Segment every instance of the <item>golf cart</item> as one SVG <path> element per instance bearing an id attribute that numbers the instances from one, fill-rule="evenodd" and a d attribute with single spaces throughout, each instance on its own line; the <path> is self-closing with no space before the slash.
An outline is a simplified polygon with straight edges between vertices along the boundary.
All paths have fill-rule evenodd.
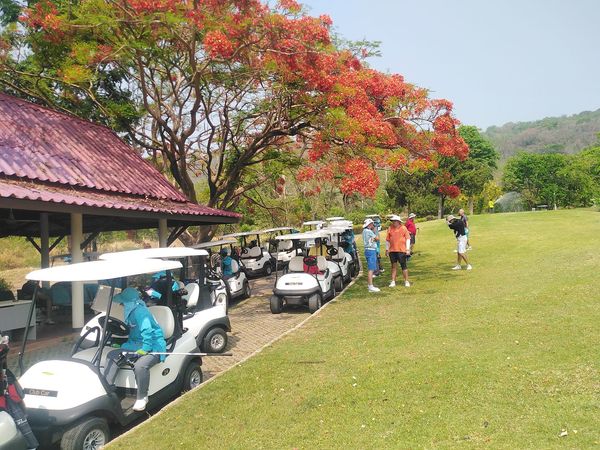
<path id="1" fill-rule="evenodd" d="M 328 235 L 320 231 L 282 235 L 275 238 L 279 241 L 292 241 L 295 248 L 302 248 L 304 251 L 303 255 L 298 255 L 291 258 L 287 268 L 287 272 L 280 276 L 276 276 L 275 286 L 270 301 L 270 309 L 273 314 L 281 313 L 285 304 L 308 305 L 310 312 L 313 313 L 319 309 L 324 302 L 335 297 L 336 293 L 334 278 L 334 271 L 337 271 L 337 276 L 342 277 L 338 266 L 321 255 L 309 255 L 310 248 L 314 247 L 321 248 L 322 242 Z"/>
<path id="2" fill-rule="evenodd" d="M 339 268 L 341 275 L 342 284 L 346 284 L 358 274 L 358 268 L 356 267 L 355 260 L 352 254 L 346 252 L 341 244 L 341 236 L 348 229 L 344 227 L 326 227 L 320 231 L 328 235 L 324 244 L 326 248 L 327 259 L 336 264 Z M 340 291 L 344 287 L 342 286 L 336 285 L 336 289 Z"/>
<path id="3" fill-rule="evenodd" d="M 304 232 L 311 231 L 315 231 L 321 229 L 325 224 L 325 222 L 320 220 L 314 220 L 312 221 L 307 221 L 302 223 L 302 228 Z"/>
<path id="4" fill-rule="evenodd" d="M 297 230 L 291 227 L 279 227 L 277 228 L 272 228 L 263 230 L 262 233 L 268 235 L 268 249 L 273 259 L 276 259 L 276 265 L 278 269 L 284 269 L 289 263 L 293 256 L 297 256 L 302 254 L 301 249 L 294 248 L 292 241 L 277 241 L 275 237 L 286 234 L 293 234 L 298 232 Z"/>
<path id="5" fill-rule="evenodd" d="M 211 280 L 217 280 L 222 289 L 224 288 L 228 296 L 228 303 L 237 298 L 248 298 L 252 295 L 250 285 L 242 264 L 236 260 L 236 256 L 234 253 L 234 246 L 238 242 L 234 239 L 223 239 L 221 240 L 202 243 L 194 246 L 195 249 L 201 249 L 208 252 L 209 256 L 209 263 L 208 268 L 211 275 Z M 228 278 L 224 278 L 222 267 L 222 258 L 221 253 L 224 249 L 227 253 L 227 255 L 232 257 L 232 268 L 233 275 Z"/>
<path id="6" fill-rule="evenodd" d="M 147 415 L 146 411 L 133 411 L 137 387 L 133 371 L 129 364 L 119 365 L 114 387 L 108 384 L 105 375 L 108 354 L 112 345 L 121 341 L 115 336 L 128 336 L 129 328 L 124 322 L 112 316 L 111 312 L 116 285 L 122 278 L 154 273 L 164 270 L 174 270 L 182 267 L 180 262 L 155 259 L 139 260 L 119 260 L 87 262 L 38 270 L 28 274 L 26 278 L 30 280 L 52 282 L 68 281 L 79 282 L 106 280 L 110 283 L 107 311 L 108 320 L 99 321 L 98 329 L 89 329 L 87 333 L 95 333 L 98 338 L 91 347 L 84 346 L 86 336 L 81 336 L 75 345 L 70 358 L 47 360 L 36 363 L 23 373 L 19 380 L 25 392 L 24 402 L 27 408 L 29 422 L 37 438 L 44 447 L 59 443 L 63 450 L 98 449 L 110 440 L 109 424 L 124 426 Z M 149 401 L 146 409 L 160 408 L 180 393 L 197 387 L 202 381 L 201 367 L 203 354 L 199 354 L 194 333 L 191 329 L 177 330 L 172 310 L 162 305 L 149 308 L 162 330 L 167 343 L 167 358 L 150 369 Z M 19 359 L 21 373 L 27 338 L 28 328 L 26 330 Z M 29 314 L 31 319 L 37 295 L 37 288 Z"/>
<path id="7" fill-rule="evenodd" d="M 151 303 L 158 301 L 171 308 L 176 319 L 176 328 L 192 330 L 196 337 L 198 347 L 203 351 L 213 353 L 223 352 L 227 345 L 227 332 L 232 331 L 228 314 L 228 296 L 226 287 L 219 278 L 211 277 L 211 272 L 207 264 L 209 255 L 206 250 L 183 247 L 170 247 L 168 248 L 153 248 L 102 254 L 99 260 L 117 261 L 147 259 L 161 259 L 178 260 L 183 266 L 178 272 L 165 271 L 163 284 L 167 287 L 172 285 L 171 289 L 162 289 L 167 298 L 165 302 L 162 294 L 158 292 L 158 299 L 154 296 L 155 290 L 151 288 L 145 291 L 149 298 L 147 300 Z M 82 331 L 82 335 L 90 328 L 96 325 L 100 317 L 106 316 L 107 286 L 98 288 L 104 290 L 104 295 L 96 296 L 91 308 L 100 314 L 92 318 Z M 122 320 L 122 305 L 114 305 L 113 316 Z M 172 277 L 176 272 L 180 281 L 175 281 Z M 92 340 L 97 338 L 91 334 L 87 339 Z"/>
<path id="8" fill-rule="evenodd" d="M 250 232 L 242 232 L 225 235 L 220 239 L 239 239 L 241 246 L 239 257 L 243 264 L 244 270 L 248 276 L 263 275 L 270 276 L 275 266 L 275 262 L 268 251 L 262 248 L 260 239 L 261 231 L 252 231 Z"/>

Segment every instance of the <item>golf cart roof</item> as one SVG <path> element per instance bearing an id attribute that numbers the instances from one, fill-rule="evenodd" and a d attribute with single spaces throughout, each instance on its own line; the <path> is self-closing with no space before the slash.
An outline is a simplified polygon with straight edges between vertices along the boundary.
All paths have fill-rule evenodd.
<path id="1" fill-rule="evenodd" d="M 325 223 L 324 221 L 318 220 L 314 220 L 312 221 L 307 221 L 302 223 L 303 226 L 317 225 L 321 225 Z"/>
<path id="2" fill-rule="evenodd" d="M 159 258 L 163 259 L 174 258 L 181 258 L 191 256 L 208 256 L 208 252 L 204 250 L 199 250 L 194 248 L 182 247 L 169 247 L 165 248 L 159 248 L 139 249 L 135 250 L 109 253 L 102 254 L 99 259 L 102 260 L 111 260 L 111 261 L 123 258 L 132 259 L 136 259 Z"/>
<path id="3" fill-rule="evenodd" d="M 322 230 L 315 230 L 301 233 L 294 233 L 277 236 L 274 238 L 279 241 L 290 240 L 300 240 L 304 241 L 311 240 L 328 236 L 328 233 L 323 233 Z"/>
<path id="4" fill-rule="evenodd" d="M 165 270 L 173 270 L 181 268 L 182 264 L 177 261 L 173 261 L 157 259 L 137 259 L 133 265 L 130 257 L 122 260 L 105 260 L 79 263 L 42 269 L 31 272 L 24 277 L 29 280 L 54 282 L 69 281 L 89 281 L 106 280 L 148 273 L 153 273 Z"/>
<path id="5" fill-rule="evenodd" d="M 346 218 L 337 216 L 335 217 L 331 217 L 324 219 L 327 221 L 333 221 L 346 220 L 344 219 Z"/>
<path id="6" fill-rule="evenodd" d="M 351 226 L 347 226 L 335 225 L 336 226 L 331 226 L 321 229 L 320 231 L 325 233 L 332 234 L 340 234 L 352 229 L 352 227 Z"/>
<path id="7" fill-rule="evenodd" d="M 380 218 L 382 217 L 378 214 L 373 214 L 369 215 L 366 215 L 365 218 Z"/>
<path id="8" fill-rule="evenodd" d="M 258 235 L 262 233 L 261 231 L 249 231 L 247 232 L 241 232 L 229 234 L 221 236 L 222 239 L 231 238 L 243 237 L 244 236 Z"/>
<path id="9" fill-rule="evenodd" d="M 291 227 L 279 227 L 275 228 L 272 228 L 263 230 L 262 233 L 270 233 L 280 231 L 286 231 L 295 230 L 295 228 Z"/>
<path id="10" fill-rule="evenodd" d="M 193 248 L 200 249 L 208 248 L 225 245 L 237 244 L 237 240 L 233 239 L 220 239 L 222 240 L 211 241 L 198 244 L 193 246 Z"/>

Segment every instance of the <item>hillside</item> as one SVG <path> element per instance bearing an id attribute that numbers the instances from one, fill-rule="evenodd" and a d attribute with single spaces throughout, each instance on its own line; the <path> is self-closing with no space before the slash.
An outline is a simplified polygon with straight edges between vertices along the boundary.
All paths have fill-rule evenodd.
<path id="1" fill-rule="evenodd" d="M 488 128 L 483 134 L 494 143 L 503 160 L 507 159 L 519 150 L 538 153 L 549 152 L 575 153 L 597 142 L 600 131 L 600 109 L 592 112 L 588 111 L 570 116 L 550 117 L 537 121 L 527 122 L 508 123 L 500 127 L 494 126 Z"/>

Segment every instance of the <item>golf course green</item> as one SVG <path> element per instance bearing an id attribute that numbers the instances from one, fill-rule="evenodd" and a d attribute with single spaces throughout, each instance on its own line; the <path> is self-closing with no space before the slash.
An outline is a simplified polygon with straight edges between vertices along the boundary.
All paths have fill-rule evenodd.
<path id="1" fill-rule="evenodd" d="M 451 271 L 456 260 L 454 236 L 443 221 L 420 223 L 416 254 L 409 263 L 411 287 L 389 288 L 389 263 L 383 276 L 374 279 L 382 293 L 368 294 L 364 275 L 340 297 L 304 325 L 269 348 L 205 386 L 194 391 L 109 446 L 114 449 L 233 448 L 305 449 L 326 448 L 591 448 L 600 446 L 600 213 L 593 210 L 567 210 L 472 216 L 470 222 L 472 251 L 468 252 L 473 271 Z"/>

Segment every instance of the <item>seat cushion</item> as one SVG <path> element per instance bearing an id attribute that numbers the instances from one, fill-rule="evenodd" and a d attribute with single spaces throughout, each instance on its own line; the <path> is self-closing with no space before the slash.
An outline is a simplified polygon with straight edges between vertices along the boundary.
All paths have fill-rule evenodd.
<path id="1" fill-rule="evenodd" d="M 173 334 L 175 327 L 175 322 L 173 314 L 170 308 L 166 306 L 151 306 L 149 310 L 156 320 L 161 328 L 165 339 L 169 339 Z"/>
<path id="2" fill-rule="evenodd" d="M 304 270 L 303 257 L 301 256 L 295 256 L 290 260 L 289 264 L 288 269 L 291 272 L 303 272 Z"/>

